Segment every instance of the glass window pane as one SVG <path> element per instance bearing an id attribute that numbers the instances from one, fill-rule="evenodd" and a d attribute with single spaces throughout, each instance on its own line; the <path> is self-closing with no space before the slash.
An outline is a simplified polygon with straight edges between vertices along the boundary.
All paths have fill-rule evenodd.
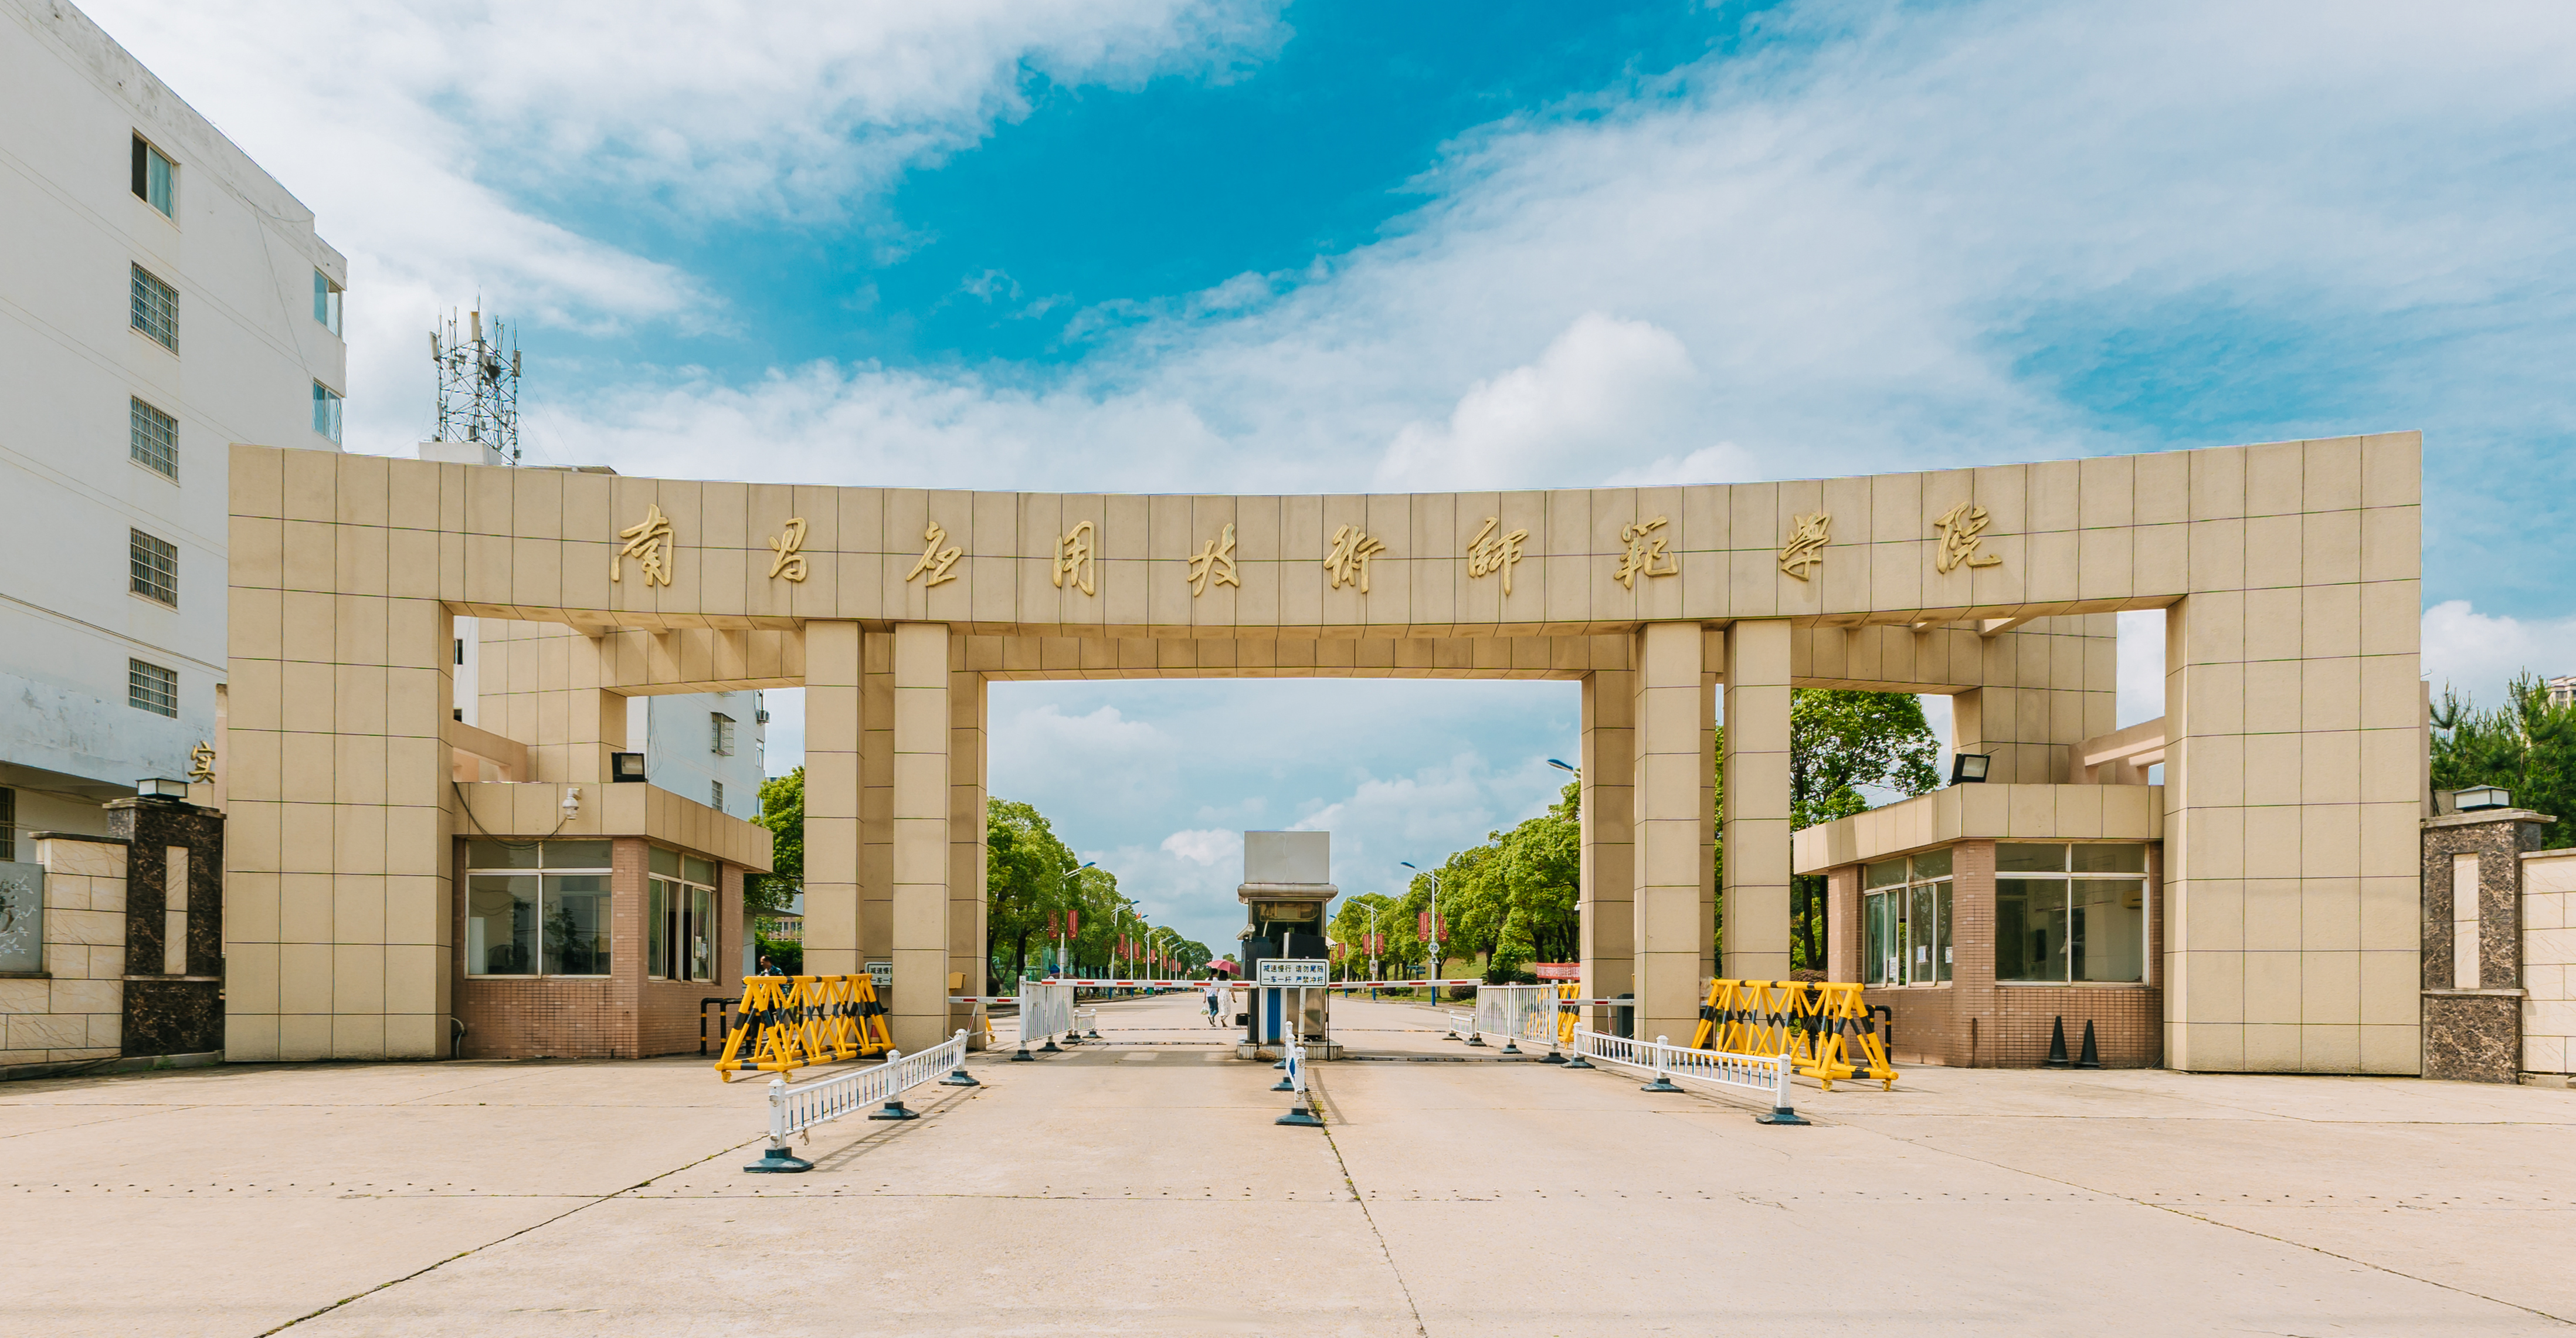
<path id="1" fill-rule="evenodd" d="M 1899 884 L 1906 880 L 1906 863 L 1901 859 L 1866 865 L 1864 887 L 1875 888 Z"/>
<path id="2" fill-rule="evenodd" d="M 649 882 L 646 922 L 647 937 L 646 954 L 647 975 L 652 978 L 667 978 L 669 971 L 668 953 L 670 938 L 668 921 L 671 885 L 660 878 Z"/>
<path id="3" fill-rule="evenodd" d="M 684 877 L 690 882 L 711 887 L 716 884 L 716 867 L 712 862 L 694 857 L 684 858 Z"/>
<path id="4" fill-rule="evenodd" d="M 173 215 L 175 207 L 175 172 L 173 163 L 155 149 L 148 152 L 148 199 L 152 206 L 166 215 Z"/>
<path id="5" fill-rule="evenodd" d="M 1860 950 L 1860 982 L 1864 985 L 1885 985 L 1888 980 L 1888 929 L 1885 924 L 1889 901 L 1885 894 L 1862 898 L 1860 909 L 1860 928 L 1865 939 Z"/>
<path id="6" fill-rule="evenodd" d="M 548 869 L 581 869 L 606 870 L 612 864 L 612 842 L 604 840 L 548 841 L 544 847 L 544 867 Z"/>
<path id="7" fill-rule="evenodd" d="M 1997 846 L 1997 869 L 1999 873 L 2032 872 L 2064 872 L 2066 868 L 2066 846 L 2062 844 L 2022 844 L 2004 843 Z"/>
<path id="8" fill-rule="evenodd" d="M 175 671 L 138 660 L 129 660 L 129 705 L 170 718 L 177 718 L 177 675 Z"/>
<path id="9" fill-rule="evenodd" d="M 2073 911 L 2071 955 L 2073 980 L 2132 983 L 2142 980 L 2145 948 L 2144 882 L 2136 879 L 2078 879 L 2071 882 Z"/>
<path id="10" fill-rule="evenodd" d="M 537 867 L 537 846 L 533 843 L 519 843 L 507 844 L 495 841 L 468 841 L 467 866 L 469 870 L 496 869 L 500 870 L 533 869 Z"/>
<path id="11" fill-rule="evenodd" d="M 1945 849 L 1917 854 L 1911 858 L 1912 876 L 1918 880 L 1946 877 L 1952 873 L 1952 849 Z"/>
<path id="12" fill-rule="evenodd" d="M 648 866 L 651 873 L 677 878 L 680 872 L 680 856 L 676 851 L 657 847 L 649 848 Z"/>
<path id="13" fill-rule="evenodd" d="M 466 962 L 468 975 L 530 975 L 536 970 L 537 878 L 533 876 L 500 876 L 478 875 L 469 879 L 466 931 Z"/>
<path id="14" fill-rule="evenodd" d="M 2061 981 L 2066 980 L 2066 884 L 2063 880 L 1997 879 L 1996 979 L 2000 981 Z"/>
<path id="15" fill-rule="evenodd" d="M 716 946 L 714 928 L 713 893 L 706 889 L 691 889 L 692 910 L 689 943 L 689 978 L 693 980 L 712 980 Z"/>
<path id="16" fill-rule="evenodd" d="M 1932 885 L 1938 929 L 1935 939 L 1935 951 L 1937 962 L 1936 980 L 1946 982 L 1953 979 L 1954 955 L 1952 941 L 1952 883 L 1946 879 Z"/>
<path id="17" fill-rule="evenodd" d="M 130 397 L 129 430 L 131 459 L 172 479 L 176 478 L 176 420 L 137 398 Z"/>
<path id="18" fill-rule="evenodd" d="M 2072 847 L 2072 869 L 2078 873 L 2145 873 L 2145 846 L 2138 844 L 2078 844 Z"/>
<path id="19" fill-rule="evenodd" d="M 544 879 L 544 969 L 547 975 L 608 975 L 610 962 L 610 894 L 607 875 L 547 875 Z"/>
<path id="20" fill-rule="evenodd" d="M 1932 890 L 1928 884 L 1909 889 L 1909 901 L 1906 980 L 1910 984 L 1929 984 L 1937 977 L 1933 953 L 1936 922 L 1932 907 Z"/>
<path id="21" fill-rule="evenodd" d="M 312 386 L 313 431 L 337 443 L 342 441 L 342 397 L 317 381 Z"/>

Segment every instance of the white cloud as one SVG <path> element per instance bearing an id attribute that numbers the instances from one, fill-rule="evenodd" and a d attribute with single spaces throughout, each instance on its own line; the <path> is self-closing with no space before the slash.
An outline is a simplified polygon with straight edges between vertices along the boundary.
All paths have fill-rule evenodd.
<path id="1" fill-rule="evenodd" d="M 962 148 L 1024 110 L 1023 78 L 1132 87 L 1153 74 L 1187 70 L 1215 77 L 1274 48 L 1283 35 L 1270 0 L 951 0 L 935 5 L 649 0 L 609 7 L 554 0 L 429 8 L 394 0 L 315 4 L 285 0 L 89 0 L 87 11 L 317 213 L 320 233 L 350 256 L 351 445 L 403 452 L 429 428 L 431 397 L 420 345 L 437 312 L 471 303 L 541 324 L 594 329 L 650 320 L 719 325 L 727 315 L 691 276 L 569 228 L 558 219 L 647 212 L 693 227 L 751 215 L 817 220 L 858 212 L 903 169 Z M 899 231 L 877 222 L 885 246 L 901 246 Z"/>
<path id="2" fill-rule="evenodd" d="M 2437 699 L 2446 688 L 2484 708 L 2498 707 L 2506 702 L 2506 685 L 2521 673 L 2544 679 L 2576 673 L 2576 617 L 2526 620 L 2477 612 L 2468 600 L 2442 601 L 2424 613 L 2421 624 L 2422 660 L 2425 677 Z"/>
<path id="3" fill-rule="evenodd" d="M 2097 343 L 2200 336 L 2203 317 L 2296 359 L 2243 362 L 2246 375 L 2327 375 L 2350 390 L 2318 431 L 2401 427 L 2441 385 L 2546 380 L 2576 352 L 2576 294 L 2527 279 L 2568 265 L 2576 178 L 2526 168 L 2576 150 L 2576 11 L 2536 2 L 2447 12 L 2392 4 L 2306 8 L 2199 2 L 2117 10 L 1993 3 L 1886 11 L 1818 0 L 1757 21 L 1777 41 L 1587 101 L 1580 116 L 1528 115 L 1467 135 L 1419 185 L 1434 201 L 1361 250 L 1177 298 L 1106 302 L 1075 323 L 1094 351 L 1071 367 L 1008 372 L 816 366 L 738 387 L 701 379 L 607 389 L 552 423 L 571 453 L 625 465 L 703 472 L 755 440 L 778 476 L 1160 491 L 1571 484 L 1790 477 L 2172 445 L 2154 430 L 2098 423 L 2053 380 L 2094 374 Z M 2554 414 L 2539 392 L 2521 395 L 2455 403 L 2458 412 Z"/>
<path id="4" fill-rule="evenodd" d="M 1442 425 L 1408 424 L 1398 433 L 1378 471 L 1379 485 L 1394 490 L 1442 490 L 1514 487 L 1531 478 L 1560 473 L 1576 458 L 1615 459 L 1633 455 L 1638 443 L 1659 440 L 1680 424 L 1678 412 L 1695 375 L 1688 353 L 1673 333 L 1647 322 L 1622 320 L 1586 311 L 1552 339 L 1536 361 L 1472 385 Z"/>
<path id="5" fill-rule="evenodd" d="M 1217 830 L 1185 830 L 1170 834 L 1160 843 L 1160 849 L 1165 853 L 1197 865 L 1212 867 L 1227 856 L 1239 853 L 1243 843 L 1242 832 Z"/>

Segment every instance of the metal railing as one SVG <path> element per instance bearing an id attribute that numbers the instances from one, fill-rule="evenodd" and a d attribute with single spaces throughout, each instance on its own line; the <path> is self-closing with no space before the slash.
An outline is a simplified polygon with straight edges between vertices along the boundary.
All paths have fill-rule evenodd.
<path id="1" fill-rule="evenodd" d="M 1041 1042 L 1038 1053 L 1058 1053 L 1062 1048 L 1056 1044 L 1057 1037 L 1073 1040 L 1076 1023 L 1073 1001 L 1073 986 L 1067 983 L 1024 981 L 1019 990 L 1018 1040 L 1013 1061 L 1027 1061 L 1033 1058 L 1030 1048 L 1032 1042 Z"/>
<path id="2" fill-rule="evenodd" d="M 900 1097 L 910 1089 L 937 1080 L 962 1078 L 967 1034 L 962 1028 L 940 1046 L 910 1055 L 890 1050 L 886 1062 L 865 1069 L 792 1086 L 774 1077 L 768 1088 L 768 1142 L 760 1160 L 743 1169 L 757 1173 L 803 1172 L 812 1164 L 791 1154 L 788 1139 L 875 1103 L 884 1102 L 883 1109 L 868 1118 L 882 1120 L 907 1120 L 919 1117 L 905 1108 Z"/>
<path id="3" fill-rule="evenodd" d="M 1794 1112 L 1790 1098 L 1791 1059 L 1784 1055 L 1755 1056 L 1677 1046 L 1660 1036 L 1653 1042 L 1606 1035 L 1579 1026 L 1573 1033 L 1572 1048 L 1579 1059 L 1610 1064 L 1654 1075 L 1642 1090 L 1661 1092 L 1685 1090 L 1674 1082 L 1676 1078 L 1735 1095 L 1750 1095 L 1770 1100 L 1771 1110 L 1757 1116 L 1759 1122 L 1771 1124 L 1804 1124 L 1808 1122 Z M 1574 1067 L 1593 1067 L 1588 1062 Z"/>
<path id="4" fill-rule="evenodd" d="M 1477 1036 L 1501 1037 L 1503 1054 L 1521 1054 L 1520 1043 L 1550 1047 L 1554 1045 L 1560 990 L 1553 984 L 1485 985 L 1478 992 L 1472 1027 Z"/>

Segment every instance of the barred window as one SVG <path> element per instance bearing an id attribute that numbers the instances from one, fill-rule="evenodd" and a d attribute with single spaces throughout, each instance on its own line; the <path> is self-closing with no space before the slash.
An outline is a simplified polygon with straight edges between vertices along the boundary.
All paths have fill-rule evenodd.
<path id="1" fill-rule="evenodd" d="M 720 812 L 723 811 L 725 799 L 724 786 L 721 781 L 712 781 L 712 801 L 711 806 Z"/>
<path id="2" fill-rule="evenodd" d="M 177 595 L 177 549 L 174 545 L 139 530 L 130 530 L 130 588 L 132 592 L 175 607 Z"/>
<path id="3" fill-rule="evenodd" d="M 138 660 L 129 660 L 129 705 L 170 718 L 177 717 L 177 675 L 175 671 Z"/>
<path id="4" fill-rule="evenodd" d="M 717 755 L 732 756 L 735 750 L 735 719 L 723 713 L 711 713 L 711 751 Z"/>
<path id="5" fill-rule="evenodd" d="M 15 832 L 15 790 L 0 787 L 0 862 L 12 862 L 16 861 Z"/>
<path id="6" fill-rule="evenodd" d="M 138 398 L 130 398 L 130 454 L 134 461 L 175 480 L 177 468 L 175 419 Z"/>
<path id="7" fill-rule="evenodd" d="M 131 325 L 175 353 L 178 339 L 178 295 L 173 288 L 139 265 L 132 265 L 131 270 Z"/>

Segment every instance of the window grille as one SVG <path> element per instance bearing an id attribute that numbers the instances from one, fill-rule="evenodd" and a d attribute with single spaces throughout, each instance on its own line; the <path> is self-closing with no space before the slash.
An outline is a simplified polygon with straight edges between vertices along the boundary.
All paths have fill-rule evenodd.
<path id="1" fill-rule="evenodd" d="M 735 750 L 735 722 L 733 718 L 722 713 L 711 713 L 711 751 L 717 755 L 732 756 Z"/>
<path id="2" fill-rule="evenodd" d="M 15 838 L 15 799 L 14 790 L 0 787 L 0 862 L 12 862 L 16 861 Z"/>
<path id="3" fill-rule="evenodd" d="M 176 671 L 137 660 L 129 660 L 129 705 L 173 719 L 177 716 L 177 676 Z"/>
<path id="4" fill-rule="evenodd" d="M 175 480 L 177 471 L 175 419 L 140 399 L 130 397 L 130 454 L 134 461 Z"/>
<path id="5" fill-rule="evenodd" d="M 721 812 L 723 812 L 725 799 L 723 782 L 714 780 L 711 784 L 712 790 L 712 807 Z"/>
<path id="6" fill-rule="evenodd" d="M 139 265 L 131 265 L 131 325 L 175 353 L 178 339 L 178 295 L 172 287 Z"/>
<path id="7" fill-rule="evenodd" d="M 177 596 L 177 548 L 171 544 L 139 530 L 130 530 L 130 588 L 132 592 L 175 607 Z"/>

